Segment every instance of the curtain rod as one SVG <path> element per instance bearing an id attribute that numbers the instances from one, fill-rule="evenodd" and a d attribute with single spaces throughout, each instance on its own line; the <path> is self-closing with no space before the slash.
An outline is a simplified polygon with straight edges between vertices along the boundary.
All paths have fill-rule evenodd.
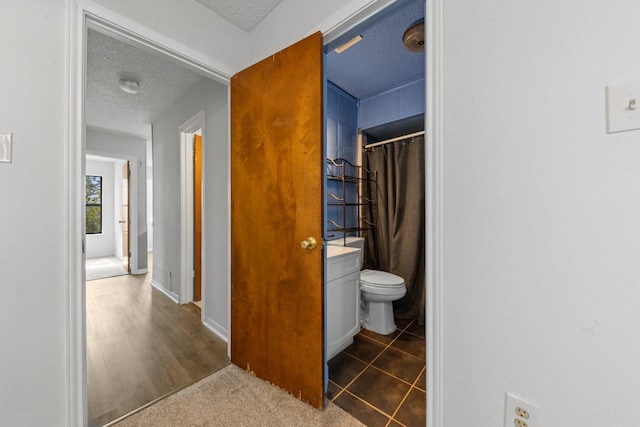
<path id="1" fill-rule="evenodd" d="M 382 141 L 370 144 L 365 145 L 364 148 L 366 149 L 378 146 L 387 144 L 393 142 L 410 138 L 417 136 L 424 135 L 426 131 L 420 131 L 414 133 Z"/>

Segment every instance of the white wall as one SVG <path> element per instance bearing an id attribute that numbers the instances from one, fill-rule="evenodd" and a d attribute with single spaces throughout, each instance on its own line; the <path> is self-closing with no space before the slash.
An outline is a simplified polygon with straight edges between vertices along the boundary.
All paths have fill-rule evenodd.
<path id="1" fill-rule="evenodd" d="M 65 380 L 67 375 L 66 312 L 66 258 L 65 171 L 66 155 L 63 148 L 65 139 L 65 4 L 64 0 L 34 1 L 1 1 L 0 8 L 3 22 L 0 28 L 0 50 L 6 65 L 2 67 L 0 82 L 2 100 L 0 104 L 1 132 L 13 132 L 13 163 L 0 163 L 0 279 L 2 294 L 0 305 L 0 424 L 9 426 L 64 425 L 66 406 Z"/>
<path id="2" fill-rule="evenodd" d="M 220 71 L 226 72 L 230 75 L 246 66 L 248 60 L 249 40 L 247 33 L 195 1 L 155 0 L 137 0 L 133 2 L 129 0 L 95 0 L 95 2 L 114 12 L 132 20 L 173 40 L 185 46 L 184 53 L 212 59 L 217 64 Z"/>
<path id="3" fill-rule="evenodd" d="M 102 233 L 98 234 L 86 234 L 86 257 L 115 256 L 115 239 L 114 235 L 116 226 L 115 207 L 115 188 L 114 161 L 88 160 L 86 162 L 86 175 L 102 176 Z"/>
<path id="4" fill-rule="evenodd" d="M 444 2 L 445 160 L 444 382 L 445 426 L 501 426 L 504 390 L 540 403 L 545 426 L 638 426 L 635 410 L 640 393 L 639 345 L 640 241 L 639 132 L 605 135 L 604 85 L 640 77 L 640 56 L 635 55 L 640 4 L 630 0 L 611 2 L 542 0 L 533 4 L 503 0 Z M 66 210 L 65 99 L 65 0 L 3 2 L 0 47 L 6 64 L 0 80 L 2 130 L 14 133 L 13 164 L 0 164 L 1 197 L 4 209 L 0 210 L 0 260 L 3 297 L 0 307 L 0 379 L 0 409 L 3 425 L 66 425 L 67 336 Z M 190 5 L 182 8 L 170 2 L 103 0 L 99 1 L 234 68 L 247 62 L 248 46 L 234 38 L 239 33 Z M 252 32 L 249 41 L 259 43 L 251 57 L 263 58 L 273 46 L 285 47 L 305 29 L 288 30 L 287 21 L 301 19 L 311 31 L 316 19 L 303 8 Z M 214 218 L 223 207 L 206 207 Z M 29 311 L 15 302 L 29 300 Z M 226 241 L 225 235 L 207 238 Z M 338 7 L 333 1 L 324 12 Z M 222 178 L 215 185 L 228 185 Z M 185 25 L 191 21 L 206 25 Z"/>
<path id="5" fill-rule="evenodd" d="M 130 229 L 130 241 L 136 238 L 137 250 L 137 271 L 133 271 L 136 265 L 132 266 L 132 273 L 136 273 L 147 269 L 147 222 L 146 193 L 147 189 L 146 170 L 146 150 L 147 144 L 146 139 L 90 128 L 86 131 L 86 143 L 87 153 L 105 156 L 121 157 L 127 159 L 132 159 L 137 167 L 131 169 L 132 173 L 137 170 L 136 180 L 130 182 L 130 204 L 135 199 L 136 210 L 135 219 L 137 223 L 137 236 L 133 235 L 133 229 Z M 121 232 L 123 226 L 119 223 L 116 232 Z M 120 171 L 118 176 L 122 176 Z M 131 216 L 131 221 L 135 220 Z"/>
<path id="6" fill-rule="evenodd" d="M 66 180 L 68 168 L 67 101 L 68 51 L 68 6 L 73 0 L 0 0 L 0 7 L 3 23 L 0 27 L 0 49 L 7 66 L 2 67 L 0 86 L 3 101 L 0 105 L 0 132 L 14 132 L 13 164 L 0 164 L 0 205 L 0 280 L 3 296 L 0 306 L 0 379 L 0 424 L 16 426 L 68 426 L 70 404 L 68 397 L 69 362 L 76 358 L 68 354 L 68 293 L 69 281 L 67 252 L 68 242 L 67 192 L 69 185 Z M 235 69 L 248 55 L 244 32 L 221 20 L 195 2 L 102 0 L 100 4 L 110 7 L 168 37 L 174 37 L 194 52 L 215 58 L 227 69 Z"/>
<path id="7" fill-rule="evenodd" d="M 228 89 L 225 85 L 205 79 L 188 92 L 153 125 L 154 247 L 153 278 L 154 284 L 177 298 L 180 293 L 181 260 L 180 237 L 180 126 L 204 109 L 203 160 L 204 224 L 203 237 L 205 258 L 203 262 L 204 273 L 203 282 L 205 323 L 223 336 L 228 337 L 228 324 L 229 242 L 228 217 L 230 209 L 229 202 Z"/>
<path id="8" fill-rule="evenodd" d="M 445 426 L 502 426 L 504 391 L 509 391 L 540 404 L 544 427 L 586 426 L 639 426 L 636 410 L 640 396 L 640 131 L 606 135 L 604 86 L 640 77 L 640 56 L 638 52 L 640 3 L 629 0 L 612 1 L 546 0 L 531 3 L 502 0 L 444 2 L 444 294 Z"/>

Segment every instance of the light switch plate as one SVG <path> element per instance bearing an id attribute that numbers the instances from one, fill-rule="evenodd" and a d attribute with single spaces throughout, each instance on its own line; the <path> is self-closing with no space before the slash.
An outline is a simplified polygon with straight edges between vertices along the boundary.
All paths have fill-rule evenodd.
<path id="1" fill-rule="evenodd" d="M 12 133 L 0 133 L 0 162 L 12 163 Z"/>
<path id="2" fill-rule="evenodd" d="M 607 133 L 612 133 L 640 129 L 640 80 L 633 80 L 606 87 L 607 113 Z"/>

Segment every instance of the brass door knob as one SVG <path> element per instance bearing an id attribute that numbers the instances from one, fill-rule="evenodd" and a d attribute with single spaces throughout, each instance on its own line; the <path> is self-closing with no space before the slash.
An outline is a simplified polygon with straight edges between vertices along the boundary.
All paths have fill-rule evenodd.
<path id="1" fill-rule="evenodd" d="M 316 248 L 317 244 L 316 239 L 312 237 L 310 237 L 307 239 L 302 241 L 301 243 L 301 247 L 304 249 L 312 250 Z"/>

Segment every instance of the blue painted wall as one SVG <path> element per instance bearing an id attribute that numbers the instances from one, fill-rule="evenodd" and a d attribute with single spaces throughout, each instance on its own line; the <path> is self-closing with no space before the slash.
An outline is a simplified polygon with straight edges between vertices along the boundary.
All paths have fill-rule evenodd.
<path id="1" fill-rule="evenodd" d="M 402 133 L 402 125 L 393 125 L 400 123 L 409 118 L 425 114 L 425 86 L 424 79 L 419 79 L 370 97 L 359 100 L 332 83 L 328 81 L 326 110 L 327 126 L 327 156 L 334 159 L 343 158 L 355 164 L 357 163 L 357 129 L 385 128 Z M 327 219 L 348 228 L 354 228 L 358 226 L 358 210 L 356 206 L 340 207 L 327 205 Z M 347 203 L 357 203 L 357 185 L 353 183 L 345 183 L 344 191 L 341 182 L 328 180 L 327 185 L 327 203 L 336 202 L 328 193 L 345 198 Z M 343 234 L 330 231 L 335 228 L 331 223 L 327 223 L 328 234 L 340 238 Z M 339 169 L 328 167 L 327 174 L 339 174 Z M 357 174 L 356 170 L 347 170 L 347 174 Z"/>
<path id="2" fill-rule="evenodd" d="M 327 104 L 326 108 L 327 122 L 327 156 L 333 158 L 344 158 L 352 162 L 356 162 L 357 154 L 356 148 L 358 121 L 358 112 L 357 99 L 350 95 L 333 84 L 329 81 L 327 91 Z"/>
<path id="3" fill-rule="evenodd" d="M 358 112 L 358 126 L 363 129 L 367 129 L 389 123 L 415 116 L 420 115 L 425 113 L 425 83 L 424 78 L 412 81 L 400 86 L 373 96 L 366 98 L 360 100 Z"/>
<path id="4" fill-rule="evenodd" d="M 358 105 L 357 99 L 342 90 L 329 81 L 327 89 L 326 115 L 327 119 L 327 156 L 334 159 L 343 158 L 355 164 L 357 160 L 357 153 Z M 358 222 L 357 207 L 347 207 L 327 206 L 327 218 L 342 226 L 346 224 L 347 228 L 357 227 Z M 357 203 L 357 186 L 353 183 L 346 183 L 343 191 L 342 182 L 327 180 L 327 193 L 331 193 L 339 197 L 346 197 L 346 202 Z M 327 224 L 329 235 L 333 234 L 336 238 L 343 237 L 342 233 L 330 232 L 334 227 L 331 223 Z M 338 168 L 328 168 L 327 174 L 340 174 Z M 336 202 L 333 198 L 327 195 L 327 203 Z M 355 170 L 351 171 L 347 170 L 347 173 L 356 174 Z M 346 211 L 346 221 L 342 213 Z"/>

